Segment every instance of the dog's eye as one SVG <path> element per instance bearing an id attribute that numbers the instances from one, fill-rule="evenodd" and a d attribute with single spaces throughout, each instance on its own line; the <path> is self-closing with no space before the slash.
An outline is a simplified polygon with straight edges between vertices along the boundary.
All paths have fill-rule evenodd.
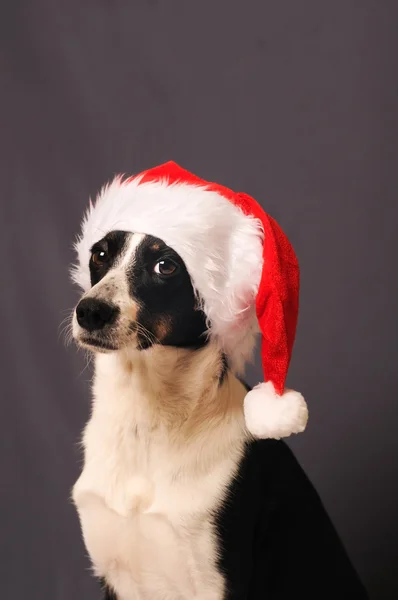
<path id="1" fill-rule="evenodd" d="M 93 251 L 91 258 L 92 262 L 97 266 L 101 266 L 106 262 L 107 258 L 107 253 L 103 250 L 98 250 L 94 252 Z"/>
<path id="2" fill-rule="evenodd" d="M 163 276 L 168 276 L 172 275 L 176 272 L 177 268 L 177 265 L 173 262 L 170 260 L 164 259 L 162 260 L 161 260 L 157 263 L 156 264 L 154 268 L 155 273 L 156 273 Z"/>

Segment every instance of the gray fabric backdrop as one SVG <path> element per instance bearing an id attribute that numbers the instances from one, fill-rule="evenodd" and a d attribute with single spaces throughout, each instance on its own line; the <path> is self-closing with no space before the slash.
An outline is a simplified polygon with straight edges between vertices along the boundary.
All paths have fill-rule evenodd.
<path id="1" fill-rule="evenodd" d="M 289 381 L 308 398 L 311 416 L 307 432 L 291 440 L 292 447 L 317 488 L 374 600 L 398 598 L 397 551 L 398 462 L 396 370 L 397 278 L 395 251 L 397 219 L 398 7 L 396 0 L 274 1 L 202 0 L 196 3 L 182 0 L 12 1 L 1 3 L 0 232 L 1 430 L 0 563 L 2 597 L 12 600 L 93 600 L 99 596 L 81 541 L 76 515 L 67 497 L 81 466 L 77 440 L 88 413 L 90 372 L 75 349 L 65 349 L 58 326 L 78 297 L 68 279 L 72 240 L 89 197 L 117 171 L 134 172 L 172 158 L 207 178 L 253 194 L 282 225 L 293 242 L 302 265 L 301 317 Z M 261 375 L 258 367 L 248 373 L 251 384 Z"/>

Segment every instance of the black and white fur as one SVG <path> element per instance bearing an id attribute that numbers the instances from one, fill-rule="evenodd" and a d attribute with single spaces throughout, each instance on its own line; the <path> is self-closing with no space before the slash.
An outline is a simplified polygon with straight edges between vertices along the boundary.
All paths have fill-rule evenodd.
<path id="1" fill-rule="evenodd" d="M 157 237 L 114 230 L 93 245 L 90 261 L 91 288 L 84 294 L 73 316 L 73 334 L 79 344 L 95 353 L 92 414 L 83 434 L 84 468 L 73 489 L 73 499 L 78 511 L 84 540 L 97 576 L 102 580 L 107 600 L 276 600 L 298 598 L 362 600 L 367 597 L 317 495 L 288 447 L 281 441 L 270 440 L 254 441 L 245 428 L 242 405 L 247 390 L 228 367 L 228 360 L 215 340 L 208 336 L 208 323 L 184 263 L 178 254 Z"/>

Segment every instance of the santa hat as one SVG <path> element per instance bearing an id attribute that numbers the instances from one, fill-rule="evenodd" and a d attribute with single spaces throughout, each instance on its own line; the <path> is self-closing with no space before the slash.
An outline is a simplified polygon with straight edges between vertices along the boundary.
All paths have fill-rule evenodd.
<path id="1" fill-rule="evenodd" d="M 247 393 L 244 403 L 246 427 L 257 438 L 280 438 L 304 431 L 308 416 L 305 400 L 300 393 L 284 388 L 295 336 L 298 312 L 299 282 L 299 266 L 292 246 L 279 226 L 254 199 L 244 193 L 236 193 L 223 186 L 205 181 L 171 161 L 127 179 L 118 177 L 101 191 L 95 203 L 90 205 L 83 222 L 81 235 L 76 244 L 79 262 L 74 268 L 73 277 L 85 291 L 90 287 L 89 260 L 91 246 L 111 230 L 124 230 L 149 234 L 160 238 L 177 252 L 184 261 L 209 323 L 209 335 L 218 341 L 235 371 L 239 372 L 252 353 L 255 334 L 260 330 L 262 338 L 261 352 L 264 381 Z"/>

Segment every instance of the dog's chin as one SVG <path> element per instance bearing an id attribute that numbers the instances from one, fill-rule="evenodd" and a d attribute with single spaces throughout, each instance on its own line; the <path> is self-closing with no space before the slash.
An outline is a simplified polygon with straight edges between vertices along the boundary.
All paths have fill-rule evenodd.
<path id="1" fill-rule="evenodd" d="M 108 353 L 113 352 L 120 350 L 120 346 L 108 340 L 104 339 L 100 339 L 92 336 L 86 335 L 80 335 L 75 338 L 76 343 L 83 348 L 89 350 L 93 352 Z"/>

